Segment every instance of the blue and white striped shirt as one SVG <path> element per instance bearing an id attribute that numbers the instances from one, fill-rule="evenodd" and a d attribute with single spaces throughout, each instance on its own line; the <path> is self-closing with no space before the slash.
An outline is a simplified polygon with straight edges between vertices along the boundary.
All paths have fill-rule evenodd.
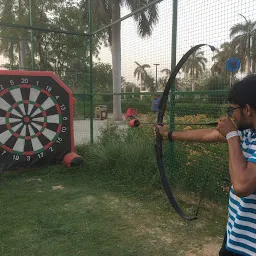
<path id="1" fill-rule="evenodd" d="M 227 242 L 226 246 L 227 250 L 243 255 L 252 256 L 256 256 L 256 192 L 246 197 L 238 197 L 235 195 L 233 187 L 231 187 L 229 199 L 228 217 L 227 232 Z M 252 129 L 248 129 L 243 131 L 239 131 L 240 138 L 241 142 L 241 147 L 243 151 L 244 156 L 248 162 L 252 162 L 256 164 L 256 131 Z"/>

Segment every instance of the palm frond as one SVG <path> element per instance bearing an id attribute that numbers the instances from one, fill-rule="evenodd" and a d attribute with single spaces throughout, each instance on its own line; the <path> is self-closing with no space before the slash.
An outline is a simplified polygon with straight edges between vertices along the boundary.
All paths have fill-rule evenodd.
<path id="1" fill-rule="evenodd" d="M 143 37 L 147 36 L 151 36 L 153 27 L 158 21 L 158 9 L 157 4 L 153 5 L 152 5 L 145 10 L 141 12 L 134 15 L 134 19 L 136 22 L 139 35 Z M 126 4 L 128 8 L 132 11 L 134 11 L 141 7 L 145 6 L 153 0 L 126 0 Z"/>

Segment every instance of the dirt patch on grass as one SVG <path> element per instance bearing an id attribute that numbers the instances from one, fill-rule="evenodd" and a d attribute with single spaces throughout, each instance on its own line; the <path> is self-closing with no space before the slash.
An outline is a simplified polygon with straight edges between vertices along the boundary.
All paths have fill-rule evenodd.
<path id="1" fill-rule="evenodd" d="M 220 243 L 218 242 L 214 243 L 212 242 L 208 244 L 206 244 L 204 245 L 199 248 L 195 248 L 191 250 L 186 253 L 185 252 L 185 256 L 217 256 L 220 248 Z"/>
<path id="2" fill-rule="evenodd" d="M 29 179 L 24 180 L 27 182 L 37 181 L 41 182 L 43 180 L 39 178 L 31 178 Z"/>
<path id="3" fill-rule="evenodd" d="M 126 233 L 130 231 L 135 238 L 142 239 L 148 243 L 152 247 L 161 251 L 161 247 L 167 249 L 171 253 L 168 255 L 191 256 L 217 256 L 221 245 L 222 241 L 219 237 L 208 237 L 210 234 L 204 234 L 204 230 L 208 230 L 207 223 L 205 220 L 198 220 L 195 222 L 185 222 L 175 214 L 164 213 L 157 209 L 153 206 L 149 207 L 145 206 L 142 202 L 134 201 L 124 197 L 118 197 L 111 195 L 104 195 L 104 200 L 108 207 L 112 209 L 129 228 Z M 163 251 L 162 255 L 166 255 Z"/>
<path id="4" fill-rule="evenodd" d="M 65 187 L 62 185 L 58 185 L 56 186 L 52 186 L 52 190 L 64 190 Z"/>

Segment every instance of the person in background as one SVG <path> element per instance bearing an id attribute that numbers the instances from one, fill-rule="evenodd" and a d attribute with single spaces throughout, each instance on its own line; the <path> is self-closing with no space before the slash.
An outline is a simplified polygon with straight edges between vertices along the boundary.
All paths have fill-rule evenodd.
<path id="1" fill-rule="evenodd" d="M 160 125 L 156 126 L 162 137 L 172 142 L 177 141 L 217 142 L 224 142 L 228 144 L 229 162 L 229 172 L 232 185 L 230 189 L 228 208 L 228 217 L 226 229 L 222 246 L 219 252 L 219 256 L 235 256 L 244 255 L 251 256 L 256 255 L 256 75 L 251 75 L 234 84 L 229 93 L 228 100 L 230 104 L 227 110 L 228 116 L 220 117 L 218 125 L 215 129 L 198 129 L 181 132 L 175 131 L 167 131 Z"/>
<path id="2" fill-rule="evenodd" d="M 133 108 L 128 108 L 126 112 L 126 120 L 130 119 L 128 120 L 135 119 L 137 114 L 138 114 L 138 110 Z"/>
<path id="3" fill-rule="evenodd" d="M 160 96 L 158 95 L 156 95 L 152 101 L 152 112 L 153 112 L 157 113 L 159 110 Z"/>

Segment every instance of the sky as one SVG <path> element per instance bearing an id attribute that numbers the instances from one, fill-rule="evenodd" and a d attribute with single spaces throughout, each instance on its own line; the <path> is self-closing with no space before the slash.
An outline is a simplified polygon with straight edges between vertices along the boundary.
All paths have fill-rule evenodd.
<path id="1" fill-rule="evenodd" d="M 247 19 L 256 20 L 256 0 L 217 0 L 213 1 L 207 0 L 199 0 L 195 1 L 189 0 L 178 0 L 178 17 L 177 40 L 177 62 L 192 46 L 203 43 L 209 44 L 219 48 L 221 44 L 230 40 L 230 28 L 235 24 L 244 22 L 244 18 L 238 14 L 244 15 Z M 121 27 L 122 67 L 122 75 L 127 81 L 136 83 L 138 85 L 139 83 L 133 75 L 136 66 L 135 61 L 141 64 L 148 64 L 152 67 L 148 71 L 155 75 L 155 68 L 154 64 L 160 64 L 158 67 L 158 77 L 163 76 L 161 70 L 166 68 L 170 69 L 171 65 L 172 15 L 172 0 L 164 0 L 158 5 L 159 11 L 159 21 L 153 30 L 152 36 L 143 39 L 138 36 L 136 25 L 132 17 L 122 22 Z M 99 56 L 101 62 L 106 62 L 111 64 L 111 57 L 109 48 L 102 48 Z M 202 48 L 208 60 L 207 67 L 209 68 L 213 63 L 211 59 L 213 55 L 211 51 L 206 47 Z M 130 12 L 126 7 L 122 7 L 122 17 Z"/>

